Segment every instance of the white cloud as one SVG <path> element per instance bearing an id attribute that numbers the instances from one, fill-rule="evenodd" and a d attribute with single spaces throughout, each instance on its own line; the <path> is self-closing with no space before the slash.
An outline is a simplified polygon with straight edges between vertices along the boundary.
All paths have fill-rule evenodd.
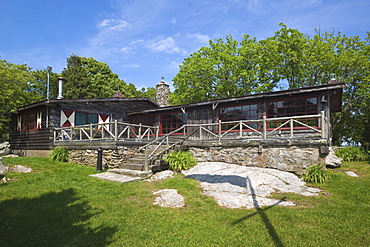
<path id="1" fill-rule="evenodd" d="M 130 26 L 128 22 L 123 20 L 113 19 L 105 19 L 97 25 L 100 28 L 104 30 L 102 31 L 122 31 L 126 29 L 126 28 Z"/>
<path id="2" fill-rule="evenodd" d="M 210 42 L 208 41 L 212 39 L 207 35 L 205 35 L 198 33 L 194 33 L 192 34 L 187 35 L 191 38 L 194 38 L 198 40 L 199 41 L 201 42 L 199 43 L 207 44 Z"/>
<path id="3" fill-rule="evenodd" d="M 168 37 L 166 38 L 153 43 L 149 44 L 149 48 L 156 52 L 177 53 L 181 52 L 180 51 L 180 48 L 174 43 L 176 43 L 174 39 L 172 37 Z"/>
<path id="4" fill-rule="evenodd" d="M 126 64 L 121 67 L 125 68 L 137 68 L 141 67 L 137 64 Z"/>
<path id="5" fill-rule="evenodd" d="M 132 42 L 128 45 L 119 49 L 121 51 L 125 53 L 129 53 L 134 51 L 138 49 L 137 48 L 138 44 L 140 44 L 144 42 L 144 40 L 143 39 L 140 39 L 136 40 Z"/>
<path id="6" fill-rule="evenodd" d="M 176 18 L 172 18 L 171 21 L 172 24 L 176 24 L 177 23 Z"/>

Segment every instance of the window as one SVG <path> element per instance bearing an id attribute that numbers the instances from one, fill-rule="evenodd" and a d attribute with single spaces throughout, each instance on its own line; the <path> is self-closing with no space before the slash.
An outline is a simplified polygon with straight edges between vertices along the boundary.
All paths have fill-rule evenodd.
<path id="1" fill-rule="evenodd" d="M 140 116 L 135 116 L 133 119 L 133 123 L 138 124 L 142 123 L 140 124 L 150 126 L 155 126 L 156 124 L 155 115 L 144 115 Z"/>
<path id="2" fill-rule="evenodd" d="M 243 120 L 257 120 L 258 118 L 258 104 L 251 104 L 247 105 L 238 105 L 234 106 L 222 107 L 219 110 L 219 119 L 223 122 L 227 122 Z M 226 124 L 222 124 L 221 128 L 223 131 L 228 130 L 235 126 L 238 123 L 224 123 Z M 247 123 L 250 127 L 255 128 L 257 128 L 257 123 L 250 122 L 252 123 Z M 250 129 L 244 126 L 243 125 L 243 129 L 248 130 Z"/>
<path id="3" fill-rule="evenodd" d="M 76 112 L 75 116 L 75 120 L 76 126 L 90 124 L 94 124 L 98 123 L 98 115 L 94 114 L 78 112 Z"/>
<path id="4" fill-rule="evenodd" d="M 41 129 L 42 116 L 42 112 L 38 112 L 36 113 L 32 113 L 19 116 L 17 120 L 17 130 L 20 131 L 31 131 Z"/>
<path id="5" fill-rule="evenodd" d="M 285 117 L 296 116 L 309 115 L 313 115 L 318 113 L 318 102 L 317 97 L 307 97 L 305 98 L 301 98 L 285 100 L 267 102 L 268 111 L 267 118 Z M 300 121 L 308 125 L 313 126 L 317 126 L 317 119 L 302 119 Z M 274 128 L 282 124 L 285 121 L 277 121 L 275 122 L 270 122 L 268 128 Z"/>
<path id="6" fill-rule="evenodd" d="M 161 133 L 163 134 L 167 134 L 177 129 L 186 124 L 187 124 L 188 116 L 188 114 L 187 113 L 177 112 L 179 113 L 174 113 L 162 114 L 161 117 Z"/>

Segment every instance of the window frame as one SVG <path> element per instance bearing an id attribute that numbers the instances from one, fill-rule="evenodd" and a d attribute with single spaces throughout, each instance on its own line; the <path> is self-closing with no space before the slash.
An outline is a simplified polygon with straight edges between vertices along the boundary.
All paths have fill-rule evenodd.
<path id="1" fill-rule="evenodd" d="M 173 111 L 173 112 L 164 113 L 160 114 L 160 135 L 166 135 L 186 124 L 188 123 L 188 112 L 177 111 Z M 172 115 L 176 115 L 174 114 L 182 114 L 182 120 L 183 120 L 181 125 L 176 125 L 176 127 L 164 128 L 164 116 Z M 180 135 L 184 133 L 182 133 L 175 133 L 171 135 Z M 179 119 L 177 118 L 168 118 L 171 119 Z M 167 130 L 165 134 L 164 131 L 164 130 Z M 170 123 L 168 124 L 172 124 L 174 123 Z M 176 124 L 175 122 L 174 124 Z"/>
<path id="2" fill-rule="evenodd" d="M 92 113 L 88 112 L 79 111 L 75 111 L 75 127 L 80 126 L 88 125 L 93 124 L 98 124 L 99 122 L 99 114 Z M 84 114 L 85 116 L 85 124 L 79 125 L 81 124 L 77 124 L 77 115 L 79 114 Z M 89 115 L 94 115 L 96 118 L 96 122 L 94 123 L 89 121 Z"/>
<path id="3" fill-rule="evenodd" d="M 319 96 L 305 96 L 275 100 L 270 101 L 266 101 L 265 106 L 266 104 L 266 118 L 269 119 L 285 117 L 289 117 L 309 115 L 315 115 L 319 114 Z M 276 102 L 296 101 L 300 100 L 305 100 L 306 105 L 300 104 L 301 105 L 296 104 L 292 106 L 280 107 L 268 108 L 271 103 L 279 104 Z M 314 119 L 310 118 L 311 119 L 300 119 L 300 121 L 314 128 L 320 129 L 318 118 Z M 269 121 L 266 126 L 268 130 L 274 129 L 279 126 L 285 122 L 285 120 L 281 121 Z M 315 99 L 317 104 L 312 104 L 316 107 L 315 111 L 308 111 L 309 106 L 307 103 L 309 99 Z M 307 129 L 309 128 L 299 125 L 301 126 L 294 126 L 293 129 Z M 292 113 L 288 112 L 288 107 L 294 107 L 295 111 Z M 305 111 L 297 112 L 297 109 L 301 107 L 306 107 Z M 270 109 L 276 110 L 274 118 L 270 113 Z M 315 124 L 313 125 L 304 121 L 315 121 Z M 283 127 L 279 129 L 285 130 L 291 127 Z M 274 126 L 270 127 L 269 124 L 274 124 Z M 280 110 L 280 114 L 278 109 L 286 109 L 284 110 Z"/>
<path id="4" fill-rule="evenodd" d="M 249 120 L 259 120 L 259 108 L 260 104 L 258 102 L 255 102 L 251 103 L 238 104 L 223 106 L 218 108 L 218 120 L 222 122 L 237 121 L 244 120 L 242 121 Z M 251 110 L 251 109 L 245 111 L 241 111 L 241 115 L 244 115 L 245 118 L 238 117 L 234 117 L 234 119 L 222 119 L 222 115 L 227 115 L 228 112 L 222 113 L 222 109 L 235 107 L 233 108 L 246 106 L 251 107 L 249 106 L 256 105 L 255 109 Z M 224 129 L 225 125 L 221 125 L 221 133 L 223 133 L 227 131 L 236 125 L 237 124 L 233 124 L 229 123 L 231 124 L 226 124 L 226 129 Z M 246 117 L 246 112 L 250 113 L 253 112 L 254 110 L 256 114 L 255 116 L 251 116 L 251 114 L 248 114 L 248 120 Z M 258 124 L 253 122 L 251 128 L 258 129 Z M 243 132 L 253 131 L 252 130 L 246 127 L 243 127 Z M 232 132 L 239 132 L 240 130 L 239 128 L 231 131 Z M 235 112 L 236 110 L 232 111 L 229 112 Z"/>

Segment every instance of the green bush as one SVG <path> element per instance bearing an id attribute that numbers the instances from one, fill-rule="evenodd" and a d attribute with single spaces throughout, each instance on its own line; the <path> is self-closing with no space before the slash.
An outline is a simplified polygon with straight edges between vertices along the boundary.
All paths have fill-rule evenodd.
<path id="1" fill-rule="evenodd" d="M 67 162 L 69 157 L 68 156 L 68 150 L 64 147 L 58 147 L 53 149 L 50 155 L 50 158 L 55 161 Z"/>
<path id="2" fill-rule="evenodd" d="M 330 177 L 330 175 L 328 171 L 326 170 L 324 170 L 323 165 L 317 164 L 319 165 L 313 165 L 308 167 L 304 173 L 302 177 L 302 178 L 305 182 L 314 183 L 323 183 L 329 181 Z"/>
<path id="3" fill-rule="evenodd" d="M 342 158 L 343 160 L 347 162 L 356 161 L 365 161 L 369 159 L 369 155 L 364 148 L 360 147 L 357 147 L 353 146 L 355 147 L 350 147 L 342 148 L 338 149 L 335 153 L 338 157 Z"/>
<path id="4" fill-rule="evenodd" d="M 195 160 L 189 152 L 185 151 L 176 151 L 178 152 L 173 152 L 168 155 L 165 161 L 167 162 L 171 170 L 176 171 L 186 170 L 196 165 L 196 161 Z"/>

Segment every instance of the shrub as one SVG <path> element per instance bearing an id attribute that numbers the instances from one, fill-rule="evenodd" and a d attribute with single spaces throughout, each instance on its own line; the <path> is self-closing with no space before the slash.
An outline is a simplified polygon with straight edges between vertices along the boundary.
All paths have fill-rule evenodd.
<path id="1" fill-rule="evenodd" d="M 338 149 L 335 153 L 338 157 L 342 158 L 343 160 L 347 162 L 356 161 L 365 161 L 369 159 L 369 156 L 365 149 L 361 147 L 357 147 L 353 146 L 355 147 L 350 147 L 342 148 Z"/>
<path id="2" fill-rule="evenodd" d="M 64 147 L 58 147 L 53 149 L 50 155 L 50 158 L 55 161 L 67 162 L 68 160 L 68 150 Z"/>
<path id="3" fill-rule="evenodd" d="M 308 167 L 304 173 L 302 177 L 302 178 L 305 182 L 314 183 L 323 183 L 329 181 L 330 177 L 330 175 L 328 171 L 326 170 L 324 170 L 323 165 L 317 164 L 319 165 L 313 165 Z"/>
<path id="4" fill-rule="evenodd" d="M 186 170 L 196 165 L 196 161 L 195 160 L 190 153 L 191 152 L 183 151 L 176 151 L 178 152 L 173 152 L 168 155 L 166 159 L 166 161 L 168 164 L 171 170 L 176 171 Z"/>

